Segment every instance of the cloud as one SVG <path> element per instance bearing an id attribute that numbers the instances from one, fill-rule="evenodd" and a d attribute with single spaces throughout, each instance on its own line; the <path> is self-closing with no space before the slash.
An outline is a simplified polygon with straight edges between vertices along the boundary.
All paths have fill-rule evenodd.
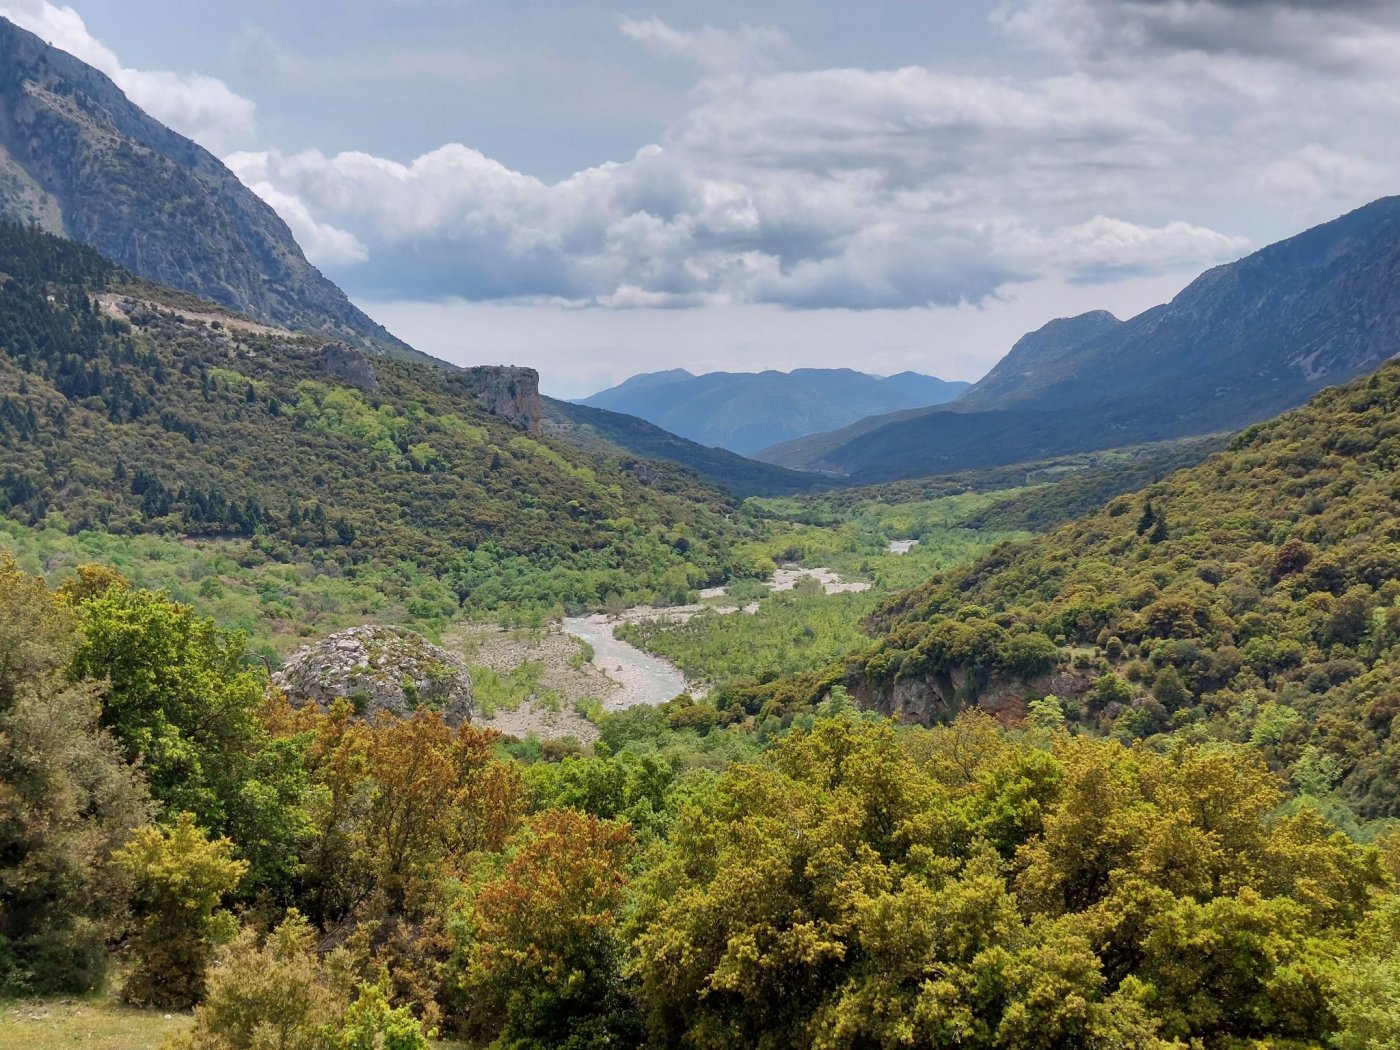
<path id="1" fill-rule="evenodd" d="M 202 74 L 132 69 L 121 64 L 116 53 L 92 37 L 81 17 L 72 7 L 54 5 L 46 0 L 0 0 L 0 14 L 109 76 L 133 102 L 164 123 L 217 153 L 251 140 L 255 124 L 254 102 L 235 93 L 222 81 Z"/>
<path id="2" fill-rule="evenodd" d="M 665 58 L 677 58 L 689 62 L 707 74 L 747 73 L 774 68 L 793 51 L 789 37 L 777 27 L 744 25 L 732 30 L 707 26 L 693 30 L 679 30 L 655 16 L 643 19 L 620 18 L 618 24 L 622 33 L 654 55 Z"/>
<path id="3" fill-rule="evenodd" d="M 996 21 L 1009 32 L 1039 47 L 1051 46 L 1110 64 L 1145 52 L 1226 55 L 1297 63 L 1341 74 L 1354 73 L 1360 64 L 1381 68 L 1392 65 L 1400 39 L 1400 7 L 1391 0 L 1012 0 L 997 11 Z"/>
<path id="4" fill-rule="evenodd" d="M 602 164 L 549 184 L 459 144 L 444 146 L 405 164 L 367 154 L 248 152 L 229 157 L 231 167 L 300 230 L 315 220 L 327 263 L 360 294 L 378 299 L 459 296 L 474 300 L 527 299 L 626 308 L 761 302 L 795 308 L 882 309 L 981 303 L 1009 284 L 1056 272 L 1068 280 L 1095 280 L 1209 264 L 1240 254 L 1245 240 L 1182 221 L 1142 224 L 1130 214 L 1142 194 L 1144 173 L 1168 168 L 1176 132 L 1131 89 L 1067 75 L 1020 83 L 911 68 L 885 71 L 837 69 L 724 78 L 707 83 L 692 110 L 661 139 L 622 162 Z"/>

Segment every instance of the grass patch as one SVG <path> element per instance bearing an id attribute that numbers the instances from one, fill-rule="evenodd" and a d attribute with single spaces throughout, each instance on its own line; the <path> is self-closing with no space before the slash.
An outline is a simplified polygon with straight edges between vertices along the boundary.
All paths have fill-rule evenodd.
<path id="1" fill-rule="evenodd" d="M 189 1014 L 141 1010 L 121 1005 L 108 995 L 89 998 L 73 998 L 0 1002 L 0 1050 L 56 1050 L 78 1046 L 99 1050 L 156 1050 L 170 1037 L 188 1028 L 192 1020 Z"/>

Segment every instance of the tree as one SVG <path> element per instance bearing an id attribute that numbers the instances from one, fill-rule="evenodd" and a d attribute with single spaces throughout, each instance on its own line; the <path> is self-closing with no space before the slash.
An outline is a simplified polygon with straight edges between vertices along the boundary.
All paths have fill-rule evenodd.
<path id="1" fill-rule="evenodd" d="M 122 762 L 114 740 L 99 727 L 99 688 L 92 682 L 69 683 L 65 673 L 77 640 L 75 619 L 66 603 L 0 553 L 0 992 L 83 992 L 99 984 L 108 967 L 104 941 L 115 932 L 126 902 L 111 855 L 148 816 L 147 799 L 138 775 Z"/>
<path id="2" fill-rule="evenodd" d="M 233 933 L 232 916 L 219 906 L 237 887 L 248 868 L 247 862 L 233 858 L 234 845 L 226 839 L 210 840 L 197 825 L 192 814 L 182 812 L 168 828 L 148 827 L 139 830 L 117 855 L 117 860 L 132 880 L 139 924 L 133 947 L 137 961 L 124 986 L 122 996 L 130 1002 L 183 1008 L 199 1001 L 203 996 L 205 971 L 216 946 Z"/>
<path id="3" fill-rule="evenodd" d="M 139 765 L 167 818 L 188 811 L 208 831 L 233 838 L 253 867 L 249 890 L 289 881 L 312 832 L 304 807 L 307 786 L 300 741 L 293 738 L 272 739 L 258 716 L 264 699 L 265 673 L 245 664 L 245 637 L 224 629 L 162 593 L 130 588 L 119 582 L 93 587 L 97 574 L 88 573 L 73 592 L 84 599 L 76 606 L 82 640 L 71 660 L 73 676 L 107 681 L 102 720 L 118 740 L 129 762 Z"/>
<path id="4" fill-rule="evenodd" d="M 635 1039 L 636 1021 L 621 980 L 621 948 L 617 928 L 627 883 L 626 864 L 632 839 L 624 826 L 566 809 L 548 810 L 529 819 L 509 844 L 503 869 L 472 891 L 456 922 L 459 951 L 457 989 L 466 1030 L 499 1038 L 502 1043 L 580 1048 L 617 1045 L 621 1038 Z"/>

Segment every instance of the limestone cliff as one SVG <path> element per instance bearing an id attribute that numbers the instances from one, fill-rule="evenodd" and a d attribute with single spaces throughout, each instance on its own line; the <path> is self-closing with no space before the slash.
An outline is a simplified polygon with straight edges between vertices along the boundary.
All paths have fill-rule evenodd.
<path id="1" fill-rule="evenodd" d="M 465 388 L 467 393 L 493 414 L 516 424 L 532 434 L 540 433 L 541 424 L 541 401 L 538 372 L 532 368 L 513 366 L 476 366 L 462 369 L 455 377 Z"/>
<path id="2" fill-rule="evenodd" d="M 950 673 L 923 675 L 875 683 L 861 677 L 850 683 L 851 692 L 863 707 L 911 724 L 933 725 L 948 720 L 965 708 L 975 706 L 1005 722 L 1015 723 L 1024 717 L 1028 699 L 1054 694 L 1063 699 L 1072 699 L 1085 693 L 1091 685 L 1090 677 L 1073 668 L 1063 667 L 1028 680 L 998 676 L 974 689 L 965 670 L 955 670 Z"/>

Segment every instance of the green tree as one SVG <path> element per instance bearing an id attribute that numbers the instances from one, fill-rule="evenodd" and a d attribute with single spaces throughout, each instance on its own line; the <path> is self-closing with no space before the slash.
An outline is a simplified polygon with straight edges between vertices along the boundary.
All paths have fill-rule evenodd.
<path id="1" fill-rule="evenodd" d="M 245 639 L 158 592 L 136 589 L 119 580 L 92 592 L 76 607 L 82 640 L 72 659 L 72 672 L 76 677 L 107 681 L 102 720 L 120 742 L 128 760 L 139 765 L 167 817 L 188 811 L 210 832 L 231 837 L 254 868 L 248 889 L 287 883 L 296 870 L 312 831 L 304 806 L 307 787 L 301 740 L 291 736 L 273 739 L 260 720 L 266 675 L 245 664 Z"/>
<path id="2" fill-rule="evenodd" d="M 123 988 L 123 996 L 130 1002 L 163 1006 L 188 1006 L 202 999 L 206 969 L 216 946 L 233 933 L 232 916 L 219 905 L 232 894 L 247 871 L 247 862 L 235 858 L 233 844 L 226 839 L 210 840 L 197 825 L 192 814 L 183 813 L 167 828 L 147 827 L 139 830 L 116 856 L 132 881 L 139 926 L 132 946 L 137 960 Z"/>
<path id="3" fill-rule="evenodd" d="M 99 688 L 92 682 L 69 683 L 65 674 L 77 641 L 76 622 L 66 603 L 0 553 L 0 992 L 81 992 L 98 985 L 107 969 L 106 940 L 113 934 L 126 902 L 111 854 L 149 817 L 145 792 L 138 775 L 122 762 L 114 740 L 99 727 Z"/>

